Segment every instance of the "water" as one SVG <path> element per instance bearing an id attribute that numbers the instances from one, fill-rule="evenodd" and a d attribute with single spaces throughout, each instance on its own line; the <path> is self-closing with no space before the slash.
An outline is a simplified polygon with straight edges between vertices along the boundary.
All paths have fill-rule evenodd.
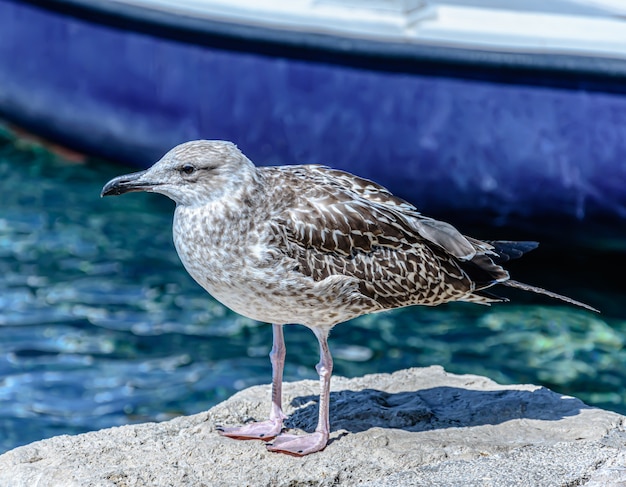
<path id="1" fill-rule="evenodd" d="M 237 316 L 219 305 L 194 283 L 181 266 L 172 245 L 170 229 L 173 204 L 162 196 L 139 194 L 101 200 L 98 195 L 104 182 L 131 169 L 94 161 L 73 162 L 0 130 L 0 371 L 0 452 L 41 438 L 142 421 L 162 420 L 205 410 L 240 389 L 270 380 L 269 354 L 272 327 Z M 360 318 L 335 329 L 330 340 L 337 374 L 351 376 L 440 363 L 451 372 L 483 374 L 503 383 L 536 382 L 602 407 L 626 413 L 626 314 L 623 283 L 614 284 L 611 274 L 626 264 L 625 232 L 619 227 L 612 234 L 568 235 L 552 225 L 529 232 L 546 240 L 545 245 L 522 261 L 512 263 L 517 278 L 567 293 L 604 310 L 598 315 L 524 293 L 514 293 L 516 303 L 488 308 L 461 303 L 432 308 L 413 308 Z M 286 329 L 287 357 L 286 380 L 315 378 L 316 342 L 311 333 L 299 325 Z M 476 236 L 517 237 L 510 229 L 494 228 L 473 231 Z M 565 251 L 559 241 L 566 240 Z"/>

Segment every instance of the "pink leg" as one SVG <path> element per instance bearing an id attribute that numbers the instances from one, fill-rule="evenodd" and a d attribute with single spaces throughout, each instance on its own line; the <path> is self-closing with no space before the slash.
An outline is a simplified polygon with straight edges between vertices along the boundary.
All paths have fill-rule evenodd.
<path id="1" fill-rule="evenodd" d="M 320 377 L 320 388 L 319 413 L 318 425 L 314 433 L 303 435 L 296 435 L 282 434 L 276 437 L 273 443 L 266 448 L 271 451 L 284 453 L 296 456 L 302 456 L 322 450 L 326 447 L 330 432 L 329 417 L 330 383 L 333 365 L 332 357 L 329 350 L 327 341 L 328 335 L 328 330 L 313 328 L 313 331 L 318 339 L 320 350 L 320 362 L 317 364 L 316 369 Z"/>
<path id="2" fill-rule="evenodd" d="M 283 333 L 282 325 L 273 324 L 273 346 L 270 354 L 270 358 L 272 365 L 272 402 L 268 421 L 256 422 L 237 427 L 219 427 L 219 434 L 235 439 L 255 439 L 270 440 L 277 436 L 281 431 L 283 426 L 283 421 L 286 417 L 282 410 L 282 387 L 283 373 L 286 350 Z"/>

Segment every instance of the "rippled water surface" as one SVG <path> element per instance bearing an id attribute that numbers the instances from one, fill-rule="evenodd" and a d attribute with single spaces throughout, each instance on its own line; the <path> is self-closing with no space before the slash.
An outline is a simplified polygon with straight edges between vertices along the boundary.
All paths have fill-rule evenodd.
<path id="1" fill-rule="evenodd" d="M 96 161 L 72 162 L 0 130 L 0 452 L 42 438 L 140 421 L 157 420 L 203 411 L 242 388 L 271 380 L 268 354 L 271 344 L 271 327 L 238 316 L 220 306 L 192 281 L 179 262 L 171 241 L 172 202 L 156 195 L 133 194 L 118 198 L 99 199 L 100 187 L 112 176 L 132 170 Z M 527 230 L 523 236 L 545 240 L 541 248 L 513 265 L 516 277 L 589 302 L 604 312 L 599 315 L 519 292 L 512 295 L 516 303 L 486 307 L 458 303 L 430 309 L 417 307 L 361 318 L 335 328 L 331 338 L 336 374 L 352 376 L 439 363 L 452 372 L 482 374 L 504 383 L 530 382 L 542 384 L 595 405 L 626 413 L 626 311 L 623 281 L 610 277 L 625 265 L 624 228 L 616 227 L 595 238 L 563 232 L 552 226 Z M 314 378 L 318 351 L 312 334 L 301 326 L 286 329 L 287 353 L 286 380 Z M 476 237 L 516 237 L 499 228 L 492 228 Z M 452 221 L 470 234 L 459 221 Z"/>

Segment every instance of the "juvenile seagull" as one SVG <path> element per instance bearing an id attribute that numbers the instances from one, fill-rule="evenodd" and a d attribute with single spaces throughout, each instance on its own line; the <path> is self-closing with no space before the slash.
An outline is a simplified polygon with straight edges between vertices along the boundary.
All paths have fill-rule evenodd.
<path id="1" fill-rule="evenodd" d="M 176 146 L 148 170 L 114 178 L 103 187 L 102 197 L 138 191 L 162 193 L 176 202 L 173 226 L 174 245 L 186 270 L 210 294 L 230 309 L 254 320 L 273 323 L 272 371 L 272 403 L 268 420 L 220 430 L 222 435 L 232 438 L 274 440 L 268 450 L 301 456 L 325 449 L 329 436 L 329 393 L 333 361 L 326 341 L 333 326 L 364 314 L 413 305 L 436 305 L 456 300 L 485 304 L 506 300 L 485 291 L 497 283 L 543 294 L 589 309 L 587 305 L 548 291 L 514 281 L 500 264 L 536 247 L 535 242 L 482 241 L 462 235 L 452 225 L 421 215 L 414 206 L 375 183 L 341 171 L 318 165 L 302 165 L 257 168 L 231 142 L 198 140 Z M 312 330 L 319 342 L 320 360 L 316 368 L 320 378 L 319 421 L 315 432 L 304 435 L 283 434 L 281 391 L 285 350 L 282 326 L 299 322 Z"/>

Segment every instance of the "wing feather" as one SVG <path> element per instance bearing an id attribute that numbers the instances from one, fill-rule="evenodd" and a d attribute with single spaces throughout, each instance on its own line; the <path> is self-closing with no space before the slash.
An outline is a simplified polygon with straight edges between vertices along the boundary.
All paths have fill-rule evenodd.
<path id="1" fill-rule="evenodd" d="M 385 188 L 373 182 L 341 171 L 319 166 L 288 166 L 304 184 L 298 189 L 297 204 L 292 207 L 282 222 L 288 225 L 312 224 L 311 232 L 315 227 L 320 234 L 328 227 L 339 232 L 343 235 L 333 234 L 332 238 L 338 242 L 336 247 L 329 247 L 326 241 L 327 235 L 311 235 L 309 240 L 302 242 L 307 245 L 319 245 L 346 255 L 351 253 L 350 245 L 358 241 L 358 249 L 366 251 L 378 245 L 396 248 L 404 244 L 426 241 L 436 245 L 460 260 L 471 260 L 476 254 L 477 250 L 488 251 L 491 245 L 464 236 L 450 224 L 423 216 L 415 207 L 406 201 L 393 195 Z"/>
<path id="2" fill-rule="evenodd" d="M 276 172 L 276 184 L 283 184 L 285 204 L 273 216 L 271 224 L 276 226 L 275 231 L 284 235 L 283 251 L 296 261 L 299 271 L 319 282 L 333 275 L 344 275 L 359 279 L 361 294 L 377 301 L 385 309 L 414 304 L 438 304 L 448 300 L 461 299 L 473 291 L 475 285 L 460 266 L 460 261 L 476 253 L 475 244 L 464 237 L 452 226 L 422 216 L 415 207 L 372 182 L 338 171 L 318 166 L 284 166 L 271 169 Z"/>

